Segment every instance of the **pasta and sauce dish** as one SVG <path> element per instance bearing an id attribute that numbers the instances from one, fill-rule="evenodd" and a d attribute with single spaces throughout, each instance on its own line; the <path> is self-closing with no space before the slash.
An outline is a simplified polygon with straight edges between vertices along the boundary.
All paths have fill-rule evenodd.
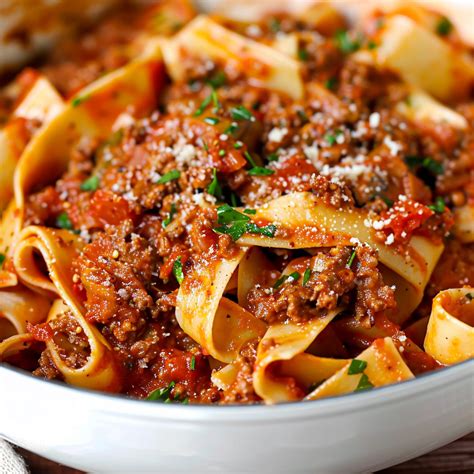
<path id="1" fill-rule="evenodd" d="M 0 91 L 0 360 L 43 377 L 86 388 L 162 402 L 226 404 L 315 400 L 403 381 L 474 357 L 474 61 L 469 43 L 449 18 L 413 3 L 369 12 L 351 25 L 335 5 L 317 2 L 300 12 L 271 12 L 251 21 L 218 15 L 198 15 L 187 1 L 168 0 L 113 12 L 95 26 L 76 32 L 33 68 L 26 68 Z"/>

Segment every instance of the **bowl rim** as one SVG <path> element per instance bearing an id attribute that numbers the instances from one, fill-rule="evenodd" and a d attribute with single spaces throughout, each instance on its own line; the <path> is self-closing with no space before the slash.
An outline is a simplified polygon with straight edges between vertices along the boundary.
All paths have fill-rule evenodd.
<path id="1" fill-rule="evenodd" d="M 469 359 L 454 365 L 416 376 L 416 378 L 376 388 L 365 392 L 344 394 L 317 400 L 290 402 L 272 405 L 257 404 L 247 405 L 232 404 L 226 405 L 198 404 L 184 405 L 177 403 L 168 404 L 159 402 L 149 403 L 120 394 L 112 394 L 69 385 L 61 381 L 41 379 L 24 370 L 5 363 L 0 363 L 0 379 L 4 371 L 10 376 L 17 377 L 31 384 L 60 392 L 67 391 L 68 398 L 75 397 L 75 402 L 84 403 L 92 403 L 96 409 L 112 415 L 119 413 L 121 417 L 132 418 L 141 418 L 150 420 L 163 419 L 185 422 L 203 420 L 216 423 L 224 423 L 229 421 L 244 423 L 250 421 L 273 422 L 290 418 L 294 421 L 309 416 L 329 417 L 337 413 L 341 415 L 349 411 L 362 410 L 395 401 L 399 403 L 414 395 L 421 396 L 428 391 L 465 379 L 474 388 L 474 359 Z"/>

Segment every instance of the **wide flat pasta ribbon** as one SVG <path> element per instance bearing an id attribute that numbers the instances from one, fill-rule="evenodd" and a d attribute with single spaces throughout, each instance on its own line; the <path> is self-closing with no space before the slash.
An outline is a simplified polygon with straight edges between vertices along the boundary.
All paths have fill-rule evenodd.
<path id="1" fill-rule="evenodd" d="M 88 323 L 84 317 L 85 310 L 82 302 L 73 285 L 73 274 L 72 263 L 83 243 L 73 232 L 36 226 L 26 227 L 21 233 L 14 253 L 14 263 L 19 277 L 23 283 L 41 294 L 54 297 L 58 296 L 62 298 L 55 301 L 48 315 L 48 321 L 52 321 L 67 310 L 70 310 L 81 331 L 86 335 L 90 349 L 90 355 L 85 365 L 77 369 L 69 367 L 60 357 L 61 349 L 53 339 L 46 343 L 55 364 L 67 382 L 79 386 L 98 390 L 115 391 L 120 390 L 121 380 L 119 367 L 115 361 L 108 343 L 94 325 Z M 38 257 L 42 257 L 42 263 L 38 264 Z M 43 267 L 47 268 L 47 273 L 43 272 Z"/>
<path id="2" fill-rule="evenodd" d="M 66 382 L 72 385 L 95 390 L 115 392 L 121 391 L 122 382 L 121 371 L 102 335 L 95 326 L 88 324 L 81 314 L 77 312 L 76 308 L 65 305 L 62 300 L 55 300 L 48 317 L 48 322 L 52 321 L 66 311 L 71 309 L 80 329 L 86 336 L 89 344 L 90 354 L 85 364 L 78 368 L 71 367 L 65 362 L 61 356 L 61 349 L 53 339 L 46 342 L 46 345 L 49 350 L 54 363 L 64 378 Z"/>
<path id="3" fill-rule="evenodd" d="M 4 331 L 12 329 L 15 334 L 21 334 L 27 332 L 27 323 L 35 324 L 45 320 L 49 311 L 51 304 L 49 299 L 22 286 L 19 285 L 14 288 L 0 290 L 0 341 L 6 338 L 6 332 L 2 334 L 2 326 Z M 7 321 L 10 328 L 6 326 Z"/>
<path id="4" fill-rule="evenodd" d="M 262 222 L 274 224 L 278 228 L 276 237 L 268 237 L 260 235 L 248 234 L 243 235 L 238 241 L 238 245 L 249 246 L 254 245 L 264 247 L 292 249 L 305 249 L 315 247 L 328 247 L 338 245 L 354 245 L 354 238 L 369 245 L 377 250 L 381 262 L 409 282 L 422 290 L 426 285 L 444 247 L 421 236 L 413 236 L 407 246 L 406 252 L 400 253 L 395 248 L 375 239 L 374 229 L 365 225 L 367 214 L 358 209 L 339 209 L 324 203 L 313 194 L 308 192 L 297 192 L 280 197 L 259 208 L 254 216 L 251 216 L 255 222 Z M 285 233 L 286 237 L 279 237 L 277 233 Z"/>
<path id="5" fill-rule="evenodd" d="M 365 369 L 359 373 L 349 374 L 349 369 L 351 361 L 347 362 L 340 370 L 304 398 L 307 400 L 313 400 L 330 396 L 340 395 L 353 392 L 357 390 L 362 377 L 365 375 L 372 386 L 377 387 L 395 383 L 414 378 L 413 374 L 403 360 L 392 339 L 389 337 L 375 340 L 370 347 L 357 356 L 357 361 L 363 361 L 367 364 Z"/>
<path id="6" fill-rule="evenodd" d="M 446 290 L 441 292 L 434 298 L 432 310 L 429 320 L 424 345 L 425 351 L 441 363 L 449 365 L 460 362 L 474 357 L 474 318 L 474 288 L 459 288 Z M 461 321 L 460 316 L 465 320 Z"/>
<path id="7" fill-rule="evenodd" d="M 84 243 L 78 236 L 67 230 L 50 228 L 38 226 L 28 226 L 20 233 L 14 253 L 13 260 L 17 274 L 24 284 L 34 290 L 52 298 L 58 295 L 65 299 L 74 301 L 76 305 L 82 305 L 73 289 L 73 275 L 72 262 L 78 255 L 79 250 L 83 247 Z M 43 262 L 38 261 L 38 255 L 42 258 Z"/>
<path id="8" fill-rule="evenodd" d="M 16 221 L 16 232 L 19 232 L 23 224 L 23 213 L 26 196 L 36 187 L 47 184 L 59 176 L 66 169 L 72 148 L 84 137 L 91 139 L 105 139 L 111 132 L 112 126 L 121 113 L 126 112 L 138 117 L 145 116 L 154 110 L 158 95 L 164 82 L 164 71 L 159 47 L 154 39 L 150 39 L 143 55 L 126 65 L 106 75 L 87 86 L 68 102 L 62 112 L 57 115 L 31 140 L 21 157 L 16 168 L 14 178 L 14 190 L 18 213 Z"/>
<path id="9" fill-rule="evenodd" d="M 28 134 L 25 130 L 25 120 L 33 119 L 39 121 L 43 127 L 64 108 L 64 103 L 58 92 L 46 78 L 40 76 L 36 80 L 31 88 L 17 107 L 13 111 L 9 120 L 5 126 L 0 132 L 0 212 L 3 210 L 13 196 L 13 179 L 15 168 L 20 157 L 28 142 Z"/>
<path id="10" fill-rule="evenodd" d="M 247 38 L 223 27 L 207 16 L 201 15 L 196 18 L 171 39 L 163 39 L 162 48 L 164 60 L 168 71 L 174 81 L 181 81 L 185 79 L 181 54 L 184 50 L 188 54 L 206 57 L 231 64 L 248 77 L 251 82 L 258 86 L 277 91 L 283 92 L 295 99 L 302 99 L 304 91 L 299 62 L 271 47 Z"/>
<path id="11" fill-rule="evenodd" d="M 239 249 L 233 257 L 222 259 L 213 259 L 198 263 L 192 271 L 185 276 L 177 295 L 176 318 L 182 329 L 197 342 L 213 357 L 222 362 L 230 363 L 238 356 L 239 350 L 246 341 L 257 338 L 265 332 L 266 325 L 236 303 L 222 297 L 229 281 L 247 249 Z"/>
<path id="12" fill-rule="evenodd" d="M 312 383 L 319 382 L 321 377 L 326 378 L 340 367 L 339 361 L 315 356 L 304 353 L 322 331 L 341 310 L 336 309 L 322 316 L 300 324 L 280 324 L 269 327 L 258 347 L 253 382 L 255 392 L 268 404 L 294 400 L 298 399 L 294 392 L 284 379 L 280 380 L 276 377 L 272 377 L 270 372 L 273 364 L 285 361 L 283 365 L 284 375 L 293 377 L 302 384 L 308 386 Z"/>

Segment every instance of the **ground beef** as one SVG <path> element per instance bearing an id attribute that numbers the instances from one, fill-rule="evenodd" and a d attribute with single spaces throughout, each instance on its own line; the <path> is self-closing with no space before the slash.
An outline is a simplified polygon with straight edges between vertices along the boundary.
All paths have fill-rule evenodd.
<path id="1" fill-rule="evenodd" d="M 233 364 L 237 367 L 237 375 L 233 383 L 228 388 L 224 390 L 222 402 L 226 404 L 233 403 L 254 403 L 260 400 L 253 387 L 253 375 L 256 358 L 257 345 L 256 341 L 250 341 L 244 345 L 240 352 L 240 354 Z"/>
<path id="2" fill-rule="evenodd" d="M 319 252 L 310 262 L 311 276 L 305 285 L 301 285 L 300 279 L 296 281 L 286 281 L 278 288 L 257 286 L 250 291 L 247 298 L 250 311 L 258 317 L 270 324 L 287 322 L 300 323 L 319 316 L 325 312 L 349 304 L 355 296 L 354 316 L 358 319 L 367 319 L 372 324 L 375 313 L 396 307 L 393 289 L 384 284 L 377 266 L 377 259 L 375 251 L 366 246 L 360 246 L 355 250 L 356 256 L 351 260 L 351 255 L 354 250 L 350 247 L 336 247 L 326 251 Z M 347 262 L 351 262 L 350 268 Z"/>

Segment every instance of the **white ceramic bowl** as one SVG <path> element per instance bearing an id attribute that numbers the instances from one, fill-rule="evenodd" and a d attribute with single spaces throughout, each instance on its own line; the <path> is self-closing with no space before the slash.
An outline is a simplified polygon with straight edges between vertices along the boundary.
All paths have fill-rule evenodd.
<path id="1" fill-rule="evenodd" d="M 69 387 L 60 383 L 44 381 L 6 365 L 0 365 L 0 435 L 33 452 L 69 466 L 88 471 L 117 473 L 160 472 L 273 472 L 353 473 L 374 471 L 409 459 L 448 443 L 474 430 L 474 359 L 418 378 L 414 380 L 361 393 L 314 401 L 270 406 L 193 406 L 164 404 L 133 400 Z"/>

